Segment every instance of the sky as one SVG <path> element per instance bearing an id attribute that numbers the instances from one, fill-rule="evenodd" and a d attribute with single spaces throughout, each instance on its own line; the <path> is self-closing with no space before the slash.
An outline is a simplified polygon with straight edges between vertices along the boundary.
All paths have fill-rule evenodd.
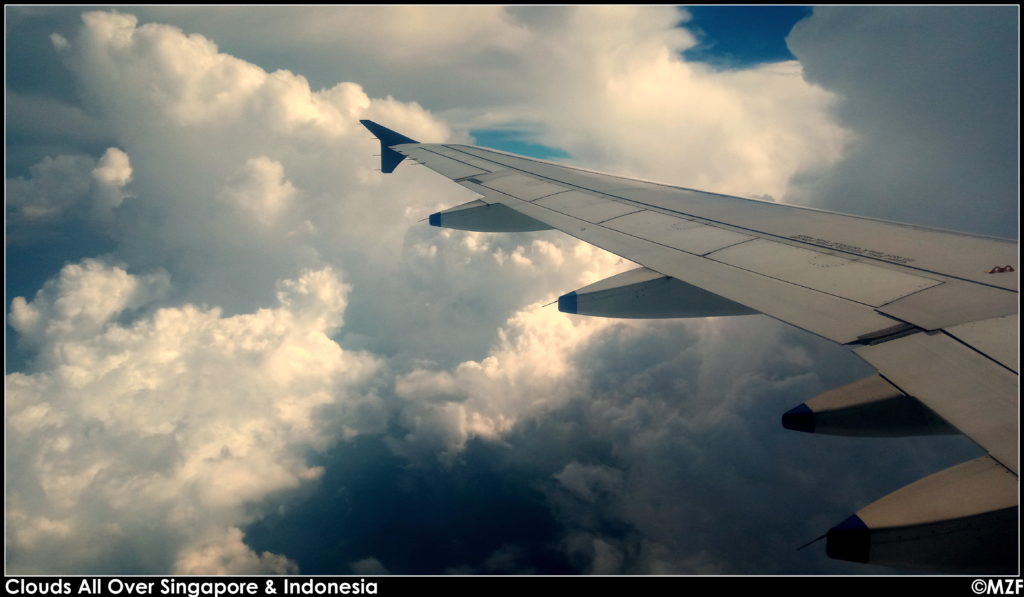
<path id="1" fill-rule="evenodd" d="M 719 192 L 1017 239 L 1019 13 L 1017 7 L 705 9 L 662 7 L 118 7 L 7 7 L 5 30 L 5 565 L 8 573 L 175 574 L 889 574 L 893 570 L 829 560 L 820 544 L 796 550 L 858 509 L 905 484 L 981 453 L 960 436 L 902 439 L 820 437 L 783 430 L 779 415 L 816 394 L 872 373 L 849 350 L 763 316 L 695 320 L 631 321 L 565 315 L 545 303 L 633 265 L 555 231 L 502 235 L 437 229 L 420 221 L 430 213 L 474 198 L 468 191 L 408 162 L 387 176 L 377 172 L 379 145 L 357 122 L 369 118 L 424 142 L 478 143 L 594 169 Z"/>

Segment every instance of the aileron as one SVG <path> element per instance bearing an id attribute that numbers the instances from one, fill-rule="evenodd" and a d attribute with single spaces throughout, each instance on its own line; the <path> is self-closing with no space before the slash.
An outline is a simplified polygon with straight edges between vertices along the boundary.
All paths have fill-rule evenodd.
<path id="1" fill-rule="evenodd" d="M 1019 347 L 1018 340 L 1019 318 L 1017 314 L 1010 315 L 957 325 L 944 329 L 948 334 L 1014 372 L 1019 373 Z"/>

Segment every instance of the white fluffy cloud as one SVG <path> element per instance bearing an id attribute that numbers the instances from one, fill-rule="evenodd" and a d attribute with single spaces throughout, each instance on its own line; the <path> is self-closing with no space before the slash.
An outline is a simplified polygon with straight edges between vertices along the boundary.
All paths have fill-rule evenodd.
<path id="1" fill-rule="evenodd" d="M 169 289 L 170 283 L 166 273 L 157 272 L 141 276 L 131 276 L 121 267 L 112 267 L 97 259 L 87 259 L 79 264 L 72 264 L 63 268 L 58 276 L 46 284 L 30 303 L 22 297 L 15 297 L 11 304 L 10 324 L 26 342 L 41 345 L 59 340 L 88 339 L 96 335 L 114 318 L 123 312 L 156 300 Z"/>
<path id="2" fill-rule="evenodd" d="M 279 556 L 253 553 L 244 545 L 239 527 L 252 520 L 265 497 L 317 478 L 322 471 L 305 463 L 305 450 L 325 448 L 340 437 L 360 432 L 344 414 L 368 399 L 360 388 L 380 366 L 376 359 L 363 353 L 346 351 L 328 337 L 340 327 L 349 289 L 329 267 L 280 282 L 276 307 L 228 317 L 217 310 L 193 306 L 165 307 L 119 324 L 117 317 L 146 299 L 147 291 L 166 284 L 166 276 L 137 277 L 115 266 L 91 261 L 68 267 L 30 303 L 16 301 L 11 317 L 18 330 L 40 343 L 37 371 L 6 376 L 8 472 L 7 519 L 9 567 L 20 572 L 115 572 L 164 570 L 185 573 L 243 573 L 295 571 L 295 566 Z"/>
<path id="3" fill-rule="evenodd" d="M 423 182 L 413 177 L 396 177 L 395 184 L 380 194 L 381 176 L 372 171 L 376 143 L 357 121 L 361 118 L 376 118 L 423 140 L 441 140 L 449 134 L 446 127 L 417 105 L 368 97 L 358 84 L 343 82 L 315 93 L 302 76 L 286 71 L 271 72 L 222 52 L 209 40 L 165 25 L 139 24 L 134 16 L 113 12 L 84 13 L 80 33 L 56 49 L 74 74 L 88 106 L 113 131 L 125 153 L 134 157 L 130 183 L 136 199 L 119 207 L 117 255 L 132 267 L 165 267 L 177 279 L 188 280 L 187 298 L 224 307 L 232 312 L 256 308 L 268 297 L 275 281 L 300 268 L 338 262 L 348 271 L 396 260 L 395 246 L 400 246 L 411 215 L 419 216 L 441 201 L 436 190 L 444 181 Z M 111 181 L 127 180 L 115 173 L 114 156 L 107 156 L 100 171 Z"/>
<path id="4" fill-rule="evenodd" d="M 125 199 L 123 190 L 131 180 L 132 169 L 127 154 L 118 148 L 112 147 L 107 150 L 100 159 L 96 168 L 92 170 L 91 175 L 99 189 L 99 197 L 97 208 L 101 210 L 111 210 L 119 206 Z"/>
<path id="5" fill-rule="evenodd" d="M 607 325 L 606 321 L 566 317 L 552 307 L 544 308 L 537 304 L 515 314 L 499 332 L 499 341 L 490 354 L 481 360 L 463 362 L 452 371 L 436 371 L 416 369 L 395 379 L 396 394 L 410 402 L 403 410 L 413 431 L 404 439 L 418 451 L 457 451 L 472 437 L 498 439 L 526 417 L 539 416 L 566 403 L 570 398 L 578 395 L 580 380 L 571 366 L 575 354 L 595 332 Z"/>
<path id="6" fill-rule="evenodd" d="M 271 225 L 283 211 L 287 210 L 296 193 L 295 187 L 284 178 L 283 168 L 279 162 L 260 156 L 246 161 L 245 165 L 228 180 L 222 195 L 225 200 L 238 206 L 264 225 Z"/>
<path id="7" fill-rule="evenodd" d="M 209 541 L 196 546 L 190 546 L 179 555 L 173 569 L 176 574 L 195 575 L 227 574 L 236 575 L 284 574 L 299 572 L 297 566 L 285 557 L 267 552 L 257 555 L 243 543 L 243 533 L 238 528 L 230 528 L 219 535 L 211 537 Z"/>

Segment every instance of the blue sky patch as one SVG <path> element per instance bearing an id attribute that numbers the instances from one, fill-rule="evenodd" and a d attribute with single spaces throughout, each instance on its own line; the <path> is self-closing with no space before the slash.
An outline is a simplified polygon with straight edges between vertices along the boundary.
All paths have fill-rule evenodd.
<path id="1" fill-rule="evenodd" d="M 531 142 L 527 132 L 517 130 L 497 129 L 477 129 L 469 131 L 477 145 L 483 146 L 536 158 L 550 160 L 568 158 L 572 156 L 563 150 Z"/>
<path id="2" fill-rule="evenodd" d="M 805 6 L 689 6 L 685 8 L 692 16 L 691 20 L 680 25 L 695 34 L 699 41 L 698 45 L 683 52 L 684 59 L 706 63 L 723 70 L 751 67 L 760 64 L 796 59 L 788 49 L 785 39 L 794 25 L 811 14 L 813 8 Z"/>

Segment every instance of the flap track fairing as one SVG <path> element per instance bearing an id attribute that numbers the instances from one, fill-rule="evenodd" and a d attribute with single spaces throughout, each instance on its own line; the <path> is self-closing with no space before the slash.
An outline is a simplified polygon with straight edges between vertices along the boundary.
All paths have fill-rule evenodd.
<path id="1" fill-rule="evenodd" d="M 984 456 L 933 474 L 894 492 L 869 505 L 830 530 L 826 537 L 826 551 L 831 558 L 886 566 L 951 571 L 1015 572 L 1019 561 L 1017 489 L 1018 477 L 990 457 Z"/>
<path id="2" fill-rule="evenodd" d="M 559 297 L 558 304 L 560 312 L 603 317 L 645 319 L 662 318 L 697 318 L 757 314 L 755 310 L 672 277 L 642 267 L 619 274 Z"/>
<path id="3" fill-rule="evenodd" d="M 785 428 L 798 431 L 831 435 L 875 437 L 899 437 L 924 435 L 957 434 L 956 430 L 915 398 L 908 396 L 880 376 L 874 375 L 823 393 L 792 409 L 782 416 L 782 423 Z"/>
<path id="4" fill-rule="evenodd" d="M 547 225 L 498 203 L 490 204 L 478 199 L 434 214 L 429 215 L 429 224 L 433 226 L 464 230 L 484 232 L 523 232 L 552 229 Z"/>

